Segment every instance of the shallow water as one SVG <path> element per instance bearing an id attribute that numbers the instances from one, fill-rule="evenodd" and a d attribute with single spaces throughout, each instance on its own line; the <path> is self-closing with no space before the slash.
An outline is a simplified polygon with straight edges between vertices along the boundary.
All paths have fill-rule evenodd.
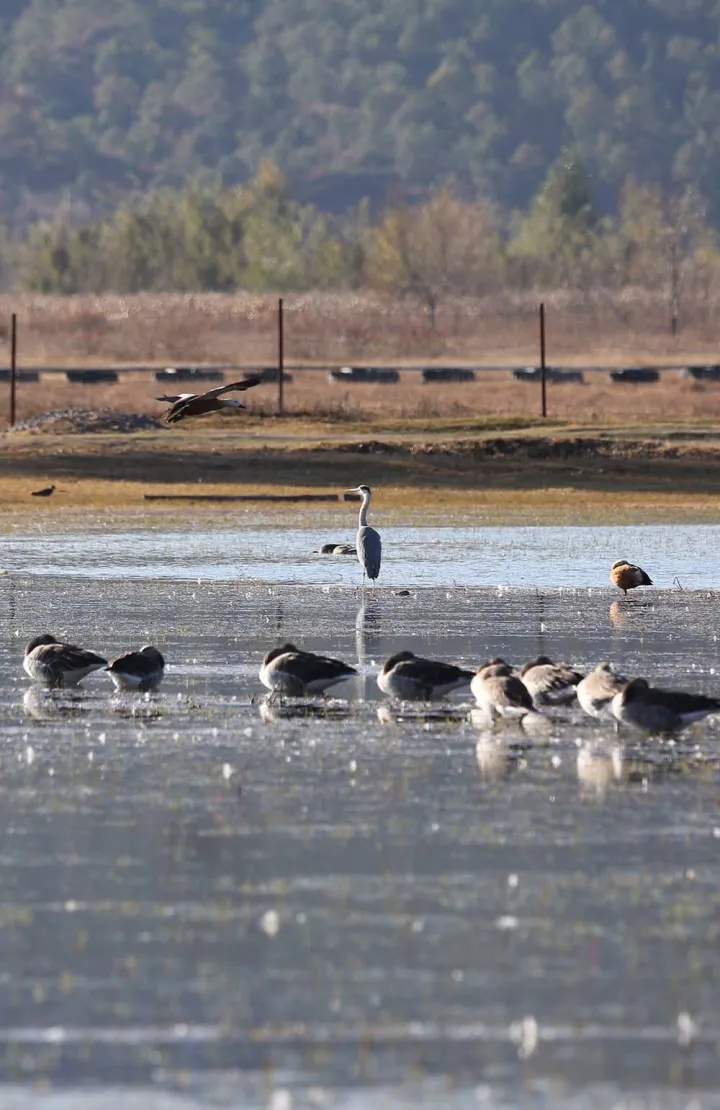
<path id="1" fill-rule="evenodd" d="M 84 578 L 191 578 L 292 584 L 358 586 L 361 573 L 355 557 L 316 554 L 323 542 L 354 543 L 354 523 L 346 514 L 301 510 L 279 519 L 269 515 L 259 527 L 256 514 L 242 513 L 233 525 L 225 517 L 209 528 L 207 515 L 184 519 L 172 530 L 128 528 L 118 521 L 103 521 L 96 529 L 77 532 L 39 528 L 29 535 L 23 531 L 0 538 L 0 568 L 47 576 L 63 570 Z M 611 563 L 621 556 L 644 565 L 657 585 L 671 587 L 677 578 L 685 588 L 713 588 L 720 585 L 720 525 L 529 526 L 435 525 L 383 527 L 382 585 L 393 587 L 423 587 L 439 585 L 488 586 L 504 585 L 549 588 L 606 586 Z"/>
<path id="2" fill-rule="evenodd" d="M 707 721 L 674 745 L 618 735 L 570 710 L 535 738 L 507 728 L 491 735 L 466 721 L 459 697 L 453 718 L 385 715 L 374 677 L 382 657 L 404 646 L 471 665 L 496 653 L 517 661 L 543 651 L 586 667 L 605 657 L 631 672 L 706 693 L 718 689 L 718 595 L 704 590 L 657 590 L 623 600 L 608 589 L 526 590 L 501 563 L 512 589 L 425 588 L 403 598 L 384 588 L 361 605 L 356 591 L 225 581 L 203 568 L 224 565 L 209 539 L 183 534 L 128 553 L 126 536 L 73 538 L 72 574 L 43 574 L 59 557 L 40 534 L 4 543 L 3 566 L 23 559 L 24 571 L 0 580 L 0 1038 L 0 1107 L 184 1107 L 189 1106 L 328 1107 L 714 1107 L 719 1105 L 720 835 L 718 788 L 720 722 Z M 22 676 L 23 641 L 43 627 L 108 653 L 152 640 L 171 663 L 159 697 L 117 699 L 102 676 L 92 676 L 78 691 L 44 697 Z M 262 693 L 256 672 L 263 652 L 280 638 L 339 653 L 362 671 L 319 716 L 297 716 L 250 701 Z M 685 551 L 655 529 L 639 538 L 666 580 Z M 427 544 L 417 548 L 414 581 L 447 573 Z M 296 556 L 309 575 L 328 561 Z M 389 547 L 388 580 L 401 584 L 400 572 Z M 710 529 L 697 529 L 694 543 L 711 545 Z"/>

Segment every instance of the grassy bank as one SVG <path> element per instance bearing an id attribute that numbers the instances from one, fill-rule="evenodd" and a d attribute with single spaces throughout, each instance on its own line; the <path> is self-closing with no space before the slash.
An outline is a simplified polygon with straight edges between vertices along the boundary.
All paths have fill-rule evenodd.
<path id="1" fill-rule="evenodd" d="M 14 435 L 0 438 L 0 504 L 5 512 L 53 515 L 67 511 L 147 508 L 144 494 L 339 492 L 362 481 L 376 487 L 376 504 L 389 514 L 404 514 L 413 509 L 479 512 L 498 522 L 523 516 L 534 519 L 716 519 L 720 509 L 720 425 L 577 426 L 555 421 L 550 427 L 527 421 L 425 422 L 378 421 L 362 431 L 351 424 L 338 429 L 318 422 L 250 420 L 241 425 L 218 419 L 186 428 L 130 434 Z M 31 490 L 54 483 L 59 489 L 49 500 L 30 497 Z M 152 511 L 174 514 L 178 507 L 164 504 Z"/>

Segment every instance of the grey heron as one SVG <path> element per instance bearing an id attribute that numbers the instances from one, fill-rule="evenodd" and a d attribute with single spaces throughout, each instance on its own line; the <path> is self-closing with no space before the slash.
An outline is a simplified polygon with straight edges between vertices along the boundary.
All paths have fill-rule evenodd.
<path id="1" fill-rule="evenodd" d="M 325 693 L 326 689 L 358 674 L 355 668 L 339 660 L 299 649 L 291 643 L 285 643 L 274 648 L 265 655 L 259 674 L 261 682 L 275 694 L 296 697 Z"/>
<path id="2" fill-rule="evenodd" d="M 616 673 L 608 662 L 601 662 L 576 686 L 576 692 L 579 703 L 585 713 L 597 719 L 611 718 L 611 703 L 615 695 L 623 690 L 629 681 L 627 677 Z"/>
<path id="3" fill-rule="evenodd" d="M 176 423 L 187 418 L 226 409 L 241 409 L 246 407 L 234 399 L 223 399 L 222 394 L 232 391 L 244 391 L 260 384 L 262 379 L 256 375 L 212 389 L 200 394 L 181 394 L 164 415 L 165 422 L 169 424 Z"/>
<path id="4" fill-rule="evenodd" d="M 444 697 L 452 691 L 469 686 L 474 676 L 474 672 L 443 662 L 419 657 L 409 651 L 402 651 L 387 659 L 377 679 L 379 688 L 386 694 L 405 700 L 416 700 L 427 701 Z"/>
<path id="5" fill-rule="evenodd" d="M 528 690 L 521 679 L 512 673 L 512 668 L 504 662 L 495 662 L 482 666 L 474 676 L 471 682 L 471 691 L 478 704 L 493 721 L 499 716 L 506 717 L 518 717 L 533 710 L 533 700 Z"/>
<path id="6" fill-rule="evenodd" d="M 363 578 L 362 585 L 364 589 L 366 575 L 372 581 L 377 579 L 380 573 L 382 550 L 382 545 L 379 533 L 373 528 L 367 524 L 367 515 L 371 497 L 371 490 L 366 484 L 358 486 L 345 492 L 362 496 L 362 502 L 359 512 L 358 529 L 356 537 L 356 544 L 358 560 L 363 570 Z"/>
<path id="7" fill-rule="evenodd" d="M 555 662 L 546 656 L 542 655 L 528 662 L 521 668 L 519 675 L 533 698 L 535 705 L 567 704 L 575 699 L 577 686 L 584 677 L 582 673 L 572 668 L 567 662 Z"/>
<path id="8" fill-rule="evenodd" d="M 112 660 L 106 668 L 116 688 L 120 690 L 134 690 L 145 692 L 157 689 L 163 679 L 165 662 L 158 649 L 150 645 L 144 645 L 139 650 L 124 653 Z"/>
<path id="9" fill-rule="evenodd" d="M 23 664 L 24 670 L 34 680 L 56 688 L 75 685 L 93 671 L 106 667 L 108 661 L 95 653 L 74 645 L 60 642 L 51 634 L 44 634 L 36 637 L 27 644 Z"/>
<path id="10" fill-rule="evenodd" d="M 679 691 L 671 691 L 653 687 L 643 678 L 635 678 L 613 697 L 611 704 L 611 712 L 618 722 L 628 724 L 652 734 L 671 734 L 679 731 L 693 722 L 720 711 L 720 699 Z"/>

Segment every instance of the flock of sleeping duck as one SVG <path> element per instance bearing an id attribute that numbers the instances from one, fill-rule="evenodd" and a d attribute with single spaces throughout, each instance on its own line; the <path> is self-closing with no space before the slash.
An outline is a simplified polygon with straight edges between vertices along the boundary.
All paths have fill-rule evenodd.
<path id="1" fill-rule="evenodd" d="M 376 680 L 382 693 L 399 702 L 431 702 L 446 698 L 454 692 L 468 688 L 487 723 L 511 717 L 526 724 L 537 720 L 545 707 L 569 704 L 577 699 L 584 712 L 597 719 L 610 718 L 652 734 L 670 735 L 701 718 L 720 711 L 720 700 L 702 695 L 656 688 L 641 678 L 630 679 L 615 672 L 608 663 L 600 663 L 586 676 L 568 664 L 541 656 L 516 669 L 499 657 L 472 671 L 447 662 L 420 657 L 409 651 L 400 651 L 386 660 Z M 163 678 L 164 662 L 161 652 L 149 645 L 121 655 L 110 662 L 91 651 L 58 641 L 47 633 L 28 642 L 23 667 L 33 680 L 53 688 L 73 686 L 94 671 L 107 670 L 117 690 L 145 692 L 157 690 Z M 268 699 L 325 697 L 329 689 L 358 675 L 356 668 L 338 659 L 300 649 L 286 642 L 266 653 L 259 671 L 260 682 L 271 692 Z"/>

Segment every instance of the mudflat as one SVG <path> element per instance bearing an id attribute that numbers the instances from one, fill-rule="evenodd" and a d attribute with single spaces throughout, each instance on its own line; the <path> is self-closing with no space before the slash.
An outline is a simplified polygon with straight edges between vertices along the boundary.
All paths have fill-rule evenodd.
<path id="1" fill-rule="evenodd" d="M 385 509 L 483 506 L 501 522 L 523 512 L 543 518 L 574 520 L 586 513 L 603 520 L 641 515 L 646 519 L 714 518 L 720 508 L 720 424 L 590 425 L 505 419 L 376 421 L 362 425 L 295 419 L 244 418 L 241 425 L 217 417 L 194 427 L 129 433 L 49 434 L 41 432 L 6 434 L 0 438 L 0 505 L 3 511 L 56 511 L 58 507 L 127 508 L 145 505 L 145 496 L 159 493 L 188 495 L 339 492 L 361 480 L 376 487 Z M 32 498 L 31 491 L 54 483 L 58 489 L 51 499 Z"/>

